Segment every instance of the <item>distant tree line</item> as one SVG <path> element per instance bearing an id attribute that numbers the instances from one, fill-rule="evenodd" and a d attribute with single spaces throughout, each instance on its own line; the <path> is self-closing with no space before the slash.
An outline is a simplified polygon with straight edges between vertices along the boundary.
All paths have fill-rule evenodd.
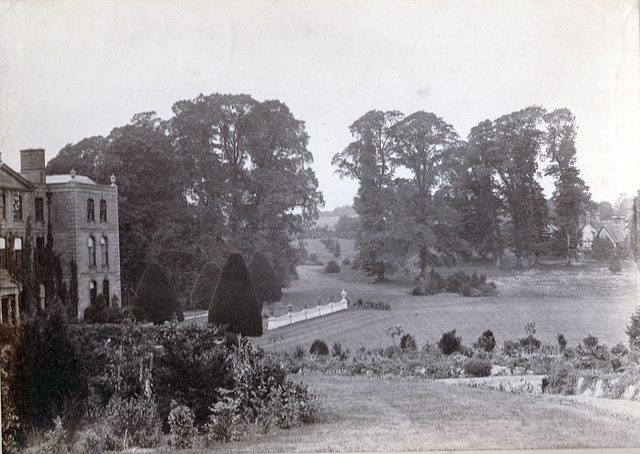
<path id="1" fill-rule="evenodd" d="M 109 184 L 111 174 L 115 175 L 119 194 L 119 214 L 121 269 L 124 298 L 133 293 L 148 263 L 157 262 L 165 269 L 184 303 L 204 263 L 214 263 L 221 267 L 231 251 L 241 253 L 248 261 L 256 251 L 261 251 L 272 264 L 280 284 L 286 286 L 294 278 L 298 255 L 291 241 L 315 218 L 323 202 L 316 177 L 310 166 L 314 158 L 307 148 L 308 138 L 303 121 L 296 119 L 285 104 L 277 100 L 260 102 L 247 95 L 215 94 L 177 102 L 173 106 L 173 116 L 167 120 L 159 119 L 154 112 L 136 114 L 128 125 L 114 128 L 107 137 L 91 137 L 66 146 L 47 165 L 47 174 L 65 174 L 73 170 L 103 184 Z"/>
<path id="2" fill-rule="evenodd" d="M 495 259 L 499 267 L 506 248 L 514 252 L 518 265 L 528 266 L 542 254 L 553 252 L 568 259 L 575 258 L 580 240 L 581 217 L 591 204 L 589 190 L 576 168 L 575 119 L 569 110 L 561 109 L 549 112 L 537 105 L 492 120 L 485 120 L 472 128 L 466 141 L 462 140 L 451 125 L 433 113 L 421 111 L 406 116 L 396 111 L 370 111 L 349 126 L 354 140 L 331 160 L 338 174 L 356 180 L 360 185 L 353 205 L 360 218 L 355 242 L 361 265 L 381 280 L 398 265 L 417 254 L 422 276 L 428 267 L 442 261 L 450 263 L 460 258 L 468 258 L 473 253 Z M 539 179 L 543 175 L 553 178 L 555 188 L 550 200 L 546 200 Z"/>

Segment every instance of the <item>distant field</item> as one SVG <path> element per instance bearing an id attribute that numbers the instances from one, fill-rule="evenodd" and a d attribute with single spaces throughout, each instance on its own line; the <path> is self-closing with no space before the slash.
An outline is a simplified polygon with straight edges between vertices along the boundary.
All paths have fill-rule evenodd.
<path id="1" fill-rule="evenodd" d="M 555 345 L 558 333 L 563 333 L 570 345 L 576 345 L 590 333 L 611 347 L 619 342 L 627 343 L 628 339 L 624 331 L 631 315 L 640 303 L 640 291 L 637 268 L 628 264 L 620 275 L 613 276 L 603 264 L 588 263 L 568 267 L 553 265 L 535 267 L 525 270 L 466 267 L 468 271 L 484 272 L 497 283 L 500 294 L 496 297 L 468 298 L 452 294 L 416 297 L 409 295 L 411 276 L 401 272 L 393 276 L 389 282 L 382 284 L 375 283 L 373 278 L 360 271 L 344 265 L 340 274 L 326 274 L 322 266 L 302 266 L 298 268 L 299 278 L 289 288 L 284 290 L 282 300 L 273 306 L 277 315 L 285 314 L 289 303 L 294 304 L 295 310 L 301 310 L 304 305 L 313 306 L 318 296 L 325 305 L 331 296 L 337 301 L 343 288 L 347 291 L 347 298 L 353 302 L 360 298 L 388 302 L 393 308 L 389 311 L 354 311 L 344 312 L 281 328 L 273 332 L 267 331 L 256 343 L 268 347 L 269 335 L 276 331 L 285 338 L 278 345 L 278 349 L 291 350 L 298 344 L 307 349 L 315 338 L 328 342 L 338 341 L 346 348 L 390 346 L 391 340 L 386 334 L 387 327 L 398 325 L 415 336 L 419 346 L 427 342 L 437 342 L 444 332 L 455 329 L 466 344 L 471 344 L 487 329 L 492 330 L 499 344 L 524 337 L 524 326 L 530 322 L 536 323 L 536 338 Z M 319 253 L 323 261 L 332 258 L 319 240 L 307 240 L 309 252 Z M 340 240 L 342 255 L 349 254 L 355 256 L 352 241 Z M 444 276 L 453 271 L 444 268 L 437 271 Z"/>

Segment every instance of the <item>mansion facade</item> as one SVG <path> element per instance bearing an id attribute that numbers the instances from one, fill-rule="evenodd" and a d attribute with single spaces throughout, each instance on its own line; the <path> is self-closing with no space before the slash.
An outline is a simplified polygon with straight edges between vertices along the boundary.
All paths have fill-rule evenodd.
<path id="1" fill-rule="evenodd" d="M 45 155 L 43 149 L 29 149 L 20 151 L 20 173 L 0 161 L 0 295 L 2 306 L 0 313 L 0 323 L 16 323 L 19 319 L 19 297 L 22 287 L 8 270 L 9 254 L 15 254 L 16 261 L 21 260 L 26 236 L 30 230 L 34 259 L 38 261 L 44 252 L 49 222 L 51 226 L 54 251 L 60 254 L 64 281 L 69 289 L 71 278 L 71 262 L 75 261 L 77 268 L 78 318 L 83 319 L 84 311 L 99 294 L 104 295 L 109 306 L 120 306 L 121 296 L 118 216 L 118 190 L 112 175 L 110 185 L 99 185 L 88 177 L 76 175 L 74 171 L 67 175 L 45 175 Z"/>

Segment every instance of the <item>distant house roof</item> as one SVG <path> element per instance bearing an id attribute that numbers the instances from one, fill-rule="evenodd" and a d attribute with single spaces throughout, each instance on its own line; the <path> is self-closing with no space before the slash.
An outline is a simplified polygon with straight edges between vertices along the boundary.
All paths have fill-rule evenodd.
<path id="1" fill-rule="evenodd" d="M 627 236 L 627 232 L 623 225 L 618 224 L 614 225 L 606 225 L 602 226 L 597 235 L 596 238 L 602 238 L 607 237 L 616 246 L 625 241 Z"/>
<path id="2" fill-rule="evenodd" d="M 76 175 L 73 177 L 69 173 L 64 175 L 50 175 L 46 176 L 46 183 L 51 184 L 68 183 L 73 180 L 79 183 L 86 184 L 97 185 L 97 183 L 88 177 L 84 176 Z"/>

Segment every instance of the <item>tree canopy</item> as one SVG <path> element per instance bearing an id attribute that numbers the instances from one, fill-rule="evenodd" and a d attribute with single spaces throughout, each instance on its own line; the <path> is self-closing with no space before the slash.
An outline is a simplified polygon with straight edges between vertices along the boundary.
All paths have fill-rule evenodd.
<path id="1" fill-rule="evenodd" d="M 210 261 L 222 265 L 230 251 L 237 251 L 250 258 L 259 249 L 270 257 L 279 282 L 286 287 L 296 275 L 297 255 L 291 241 L 314 219 L 323 203 L 316 176 L 310 166 L 313 159 L 308 148 L 308 135 L 303 121 L 296 119 L 285 104 L 277 100 L 257 101 L 250 96 L 214 93 L 176 102 L 173 106 L 173 116 L 163 121 L 153 112 L 136 114 L 128 125 L 114 128 L 107 137 L 91 137 L 66 146 L 47 166 L 47 173 L 68 173 L 73 169 L 103 184 L 110 184 L 110 176 L 115 174 L 119 195 L 119 213 L 121 268 L 124 301 L 137 285 L 147 264 L 153 261 L 164 264 L 183 302 L 187 301 L 201 267 Z"/>

